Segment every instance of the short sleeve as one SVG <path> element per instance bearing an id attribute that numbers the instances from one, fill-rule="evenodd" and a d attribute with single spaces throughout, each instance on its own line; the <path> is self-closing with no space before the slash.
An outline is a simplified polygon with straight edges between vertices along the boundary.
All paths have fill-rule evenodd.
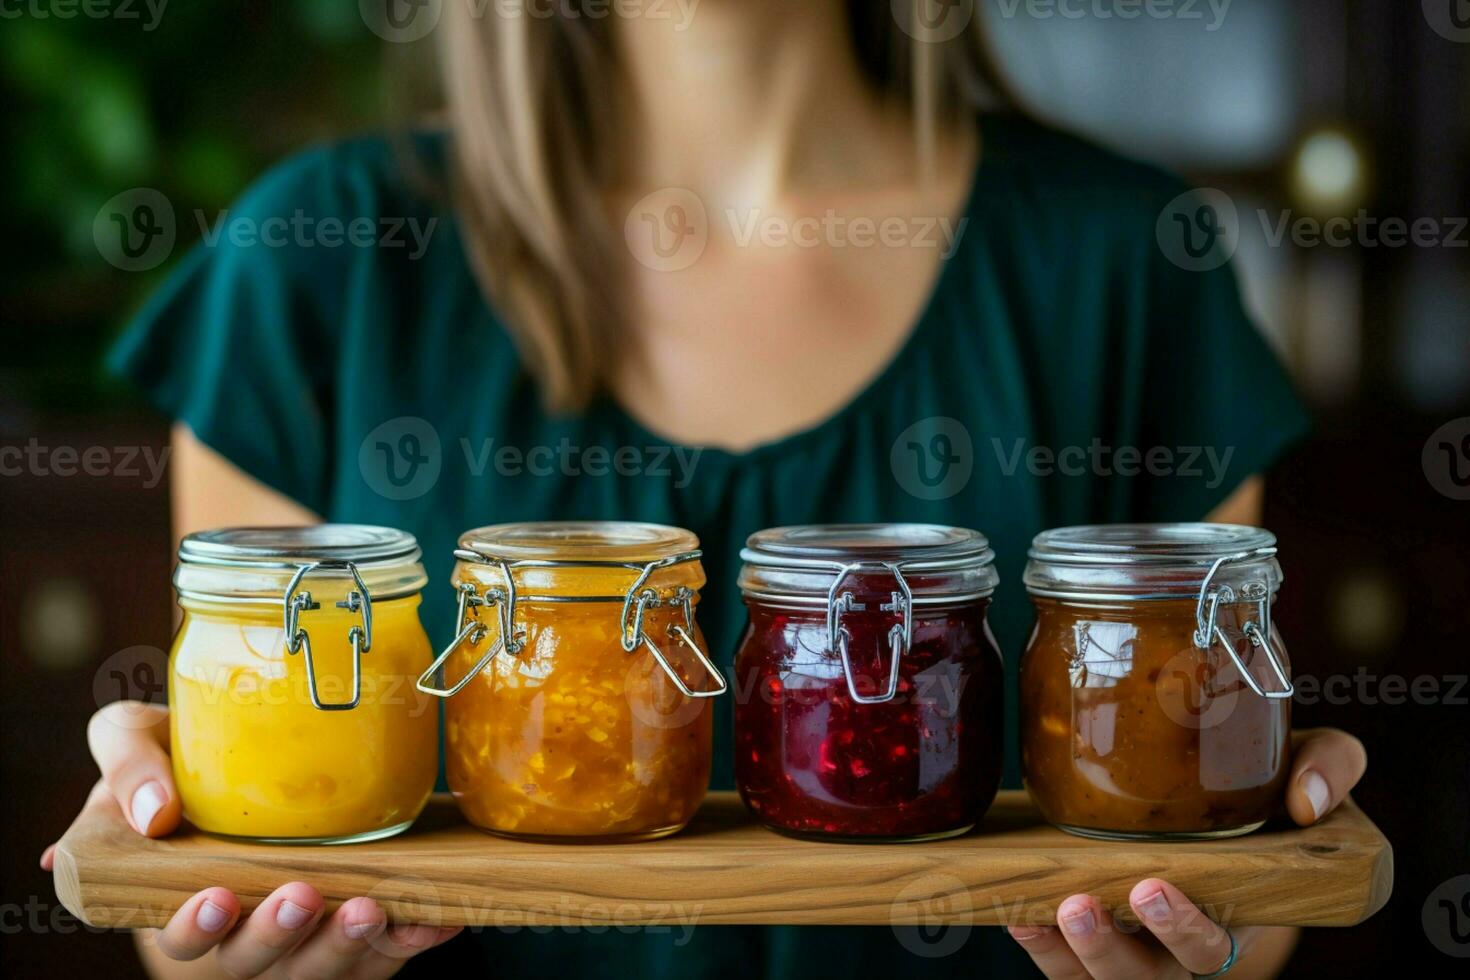
<path id="1" fill-rule="evenodd" d="M 1152 464 L 1145 455 L 1133 507 L 1137 520 L 1202 520 L 1249 477 L 1266 471 L 1309 431 L 1309 417 L 1275 352 L 1245 310 L 1234 271 L 1229 263 L 1177 261 L 1169 253 L 1162 232 L 1150 236 L 1146 299 L 1144 372 L 1139 401 L 1142 450 L 1156 454 Z M 1167 214 L 1165 202 L 1153 214 Z"/>
<path id="2" fill-rule="evenodd" d="M 319 513 L 325 513 L 331 489 L 328 466 L 331 439 L 333 287 L 332 250 L 305 248 L 290 232 L 292 215 L 335 213 L 342 205 L 334 197 L 330 150 L 322 149 L 300 155 L 274 168 L 224 213 L 203 218 L 202 238 L 130 324 L 109 355 L 109 368 L 137 384 L 160 410 L 186 425 L 202 441 L 250 475 Z M 180 212 L 180 223 L 194 220 Z"/>

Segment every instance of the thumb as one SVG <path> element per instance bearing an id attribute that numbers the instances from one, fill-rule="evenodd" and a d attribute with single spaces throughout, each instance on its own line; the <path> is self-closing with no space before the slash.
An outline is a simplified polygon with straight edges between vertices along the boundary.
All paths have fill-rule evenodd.
<path id="1" fill-rule="evenodd" d="M 1287 792 L 1287 809 L 1295 822 L 1304 826 L 1317 822 L 1344 800 L 1365 772 L 1367 760 L 1365 746 L 1356 738 L 1338 729 L 1313 729 L 1294 733 L 1294 748 L 1292 770 Z"/>
<path id="2" fill-rule="evenodd" d="M 101 773 L 103 783 L 136 831 L 147 836 L 160 836 L 173 830 L 181 820 L 182 807 L 173 782 L 168 751 L 168 713 L 166 708 L 126 701 L 110 703 L 94 715 L 88 727 L 88 744 Z"/>

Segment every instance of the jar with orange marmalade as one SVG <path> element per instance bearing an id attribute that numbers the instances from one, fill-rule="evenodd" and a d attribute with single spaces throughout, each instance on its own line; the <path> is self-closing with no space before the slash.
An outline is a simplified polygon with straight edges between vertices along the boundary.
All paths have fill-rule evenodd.
<path id="1" fill-rule="evenodd" d="M 433 655 L 418 612 L 425 575 L 414 536 L 393 529 L 356 525 L 321 525 L 308 527 L 234 528 L 188 535 L 181 544 L 175 581 L 183 616 L 170 656 L 168 677 L 172 768 L 186 818 L 202 831 L 267 843 L 341 843 L 379 839 L 405 830 L 423 809 L 434 783 L 438 721 L 434 701 L 415 690 L 414 681 Z"/>
<path id="2" fill-rule="evenodd" d="M 1281 806 L 1289 766 L 1291 681 L 1288 659 L 1270 612 L 1282 579 L 1273 534 L 1253 527 L 1198 523 L 1070 527 L 1044 532 L 1034 540 L 1024 580 L 1037 609 L 1037 624 L 1020 665 L 1021 746 L 1025 783 L 1044 818 L 1066 831 L 1104 839 L 1197 839 L 1242 835 L 1258 828 Z"/>
<path id="3" fill-rule="evenodd" d="M 632 841 L 658 838 L 681 830 L 693 815 L 707 790 L 712 754 L 712 708 L 708 699 L 725 691 L 725 680 L 707 657 L 694 613 L 704 578 L 696 536 L 683 529 L 640 523 L 572 522 L 507 524 L 471 530 L 462 536 L 452 583 L 460 594 L 457 637 L 419 679 L 420 690 L 445 698 L 446 764 L 448 784 L 463 814 L 473 825 L 501 835 L 544 841 Z"/>

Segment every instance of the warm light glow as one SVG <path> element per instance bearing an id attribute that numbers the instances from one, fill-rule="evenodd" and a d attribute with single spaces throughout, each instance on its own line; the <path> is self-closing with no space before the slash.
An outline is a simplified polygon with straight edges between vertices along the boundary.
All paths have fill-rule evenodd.
<path id="1" fill-rule="evenodd" d="M 1294 182 L 1296 195 L 1303 205 L 1316 210 L 1343 214 L 1357 207 L 1363 193 L 1365 165 L 1362 154 L 1350 136 L 1336 130 L 1322 130 L 1311 135 L 1300 145 L 1294 164 Z"/>

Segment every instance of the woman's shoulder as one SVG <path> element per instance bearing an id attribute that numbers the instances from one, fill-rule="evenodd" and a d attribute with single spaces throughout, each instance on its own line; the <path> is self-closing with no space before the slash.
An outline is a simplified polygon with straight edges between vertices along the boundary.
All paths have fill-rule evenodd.
<path id="1" fill-rule="evenodd" d="M 1007 200 L 1022 207 L 1030 216 L 1062 222 L 1079 234 L 1090 229 L 1152 234 L 1156 219 L 1169 202 L 1192 190 L 1187 181 L 1166 169 L 1032 117 L 1012 113 L 985 117 L 984 168 L 1004 182 Z"/>

